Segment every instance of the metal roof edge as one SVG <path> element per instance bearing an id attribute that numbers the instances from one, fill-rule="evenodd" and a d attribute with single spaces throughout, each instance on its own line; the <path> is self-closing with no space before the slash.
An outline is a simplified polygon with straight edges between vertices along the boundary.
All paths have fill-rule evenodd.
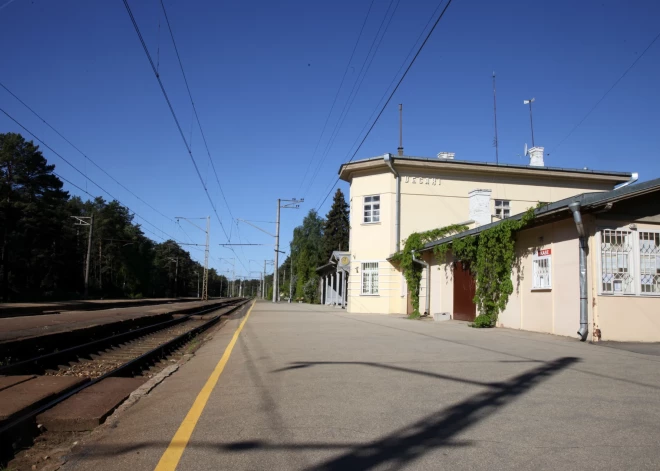
<path id="1" fill-rule="evenodd" d="M 570 211 L 568 205 L 575 201 L 580 202 L 582 208 L 587 209 L 602 205 L 619 200 L 626 199 L 653 191 L 660 190 L 660 178 L 656 178 L 645 182 L 629 185 L 605 192 L 590 192 L 577 195 L 557 201 L 534 210 L 535 217 L 555 214 L 564 210 Z M 456 234 L 426 244 L 420 251 L 427 251 L 438 245 L 444 244 L 454 240 L 477 234 L 500 224 L 503 220 L 499 220 L 494 222 Z M 517 220 L 521 219 L 525 212 L 507 218 L 507 220 Z"/>

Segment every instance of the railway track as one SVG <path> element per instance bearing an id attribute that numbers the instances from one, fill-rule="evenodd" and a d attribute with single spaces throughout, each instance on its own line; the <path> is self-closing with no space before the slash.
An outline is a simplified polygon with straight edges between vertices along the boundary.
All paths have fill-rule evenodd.
<path id="1" fill-rule="evenodd" d="M 122 377 L 151 376 L 153 368 L 170 354 L 189 342 L 194 337 L 215 324 L 223 317 L 231 314 L 247 303 L 247 298 L 228 302 L 199 312 L 127 332 L 110 336 L 79 345 L 36 357 L 0 368 L 0 376 L 23 375 L 33 374 L 47 376 L 72 376 L 87 380 L 84 384 L 50 399 L 44 404 L 37 404 L 18 417 L 4 423 L 0 423 L 0 462 L 4 462 L 12 456 L 17 445 L 31 439 L 39 433 L 36 421 L 37 416 L 85 389 L 107 378 Z"/>

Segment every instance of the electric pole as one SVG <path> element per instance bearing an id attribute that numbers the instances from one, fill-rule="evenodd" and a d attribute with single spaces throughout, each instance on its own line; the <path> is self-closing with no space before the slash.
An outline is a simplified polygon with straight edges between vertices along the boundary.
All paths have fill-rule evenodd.
<path id="1" fill-rule="evenodd" d="M 496 151 L 496 165 L 500 164 L 499 163 L 499 146 L 497 128 L 497 124 L 496 101 L 496 75 L 494 70 L 492 77 L 493 81 L 493 86 L 494 108 L 494 130 L 495 132 L 494 143 Z"/>
<path id="2" fill-rule="evenodd" d="M 201 301 L 208 301 L 208 273 L 209 251 L 210 225 L 210 216 L 206 217 L 196 218 L 176 217 L 174 218 L 178 221 L 182 219 L 202 231 L 206 233 L 205 253 L 204 268 L 202 280 L 202 286 Z M 192 222 L 191 219 L 206 219 L 206 229 Z"/>
<path id="3" fill-rule="evenodd" d="M 276 225 L 275 244 L 274 270 L 273 283 L 273 302 L 277 302 L 279 295 L 278 265 L 279 245 L 280 219 L 280 209 L 299 209 L 299 203 L 304 202 L 304 199 L 297 200 L 296 198 L 288 200 L 278 199 L 277 202 Z"/>
<path id="4" fill-rule="evenodd" d="M 78 221 L 73 225 L 84 226 L 89 226 L 88 241 L 87 253 L 85 266 L 84 279 L 84 296 L 87 297 L 88 295 L 89 279 L 89 273 L 91 254 L 92 235 L 93 229 L 94 215 L 88 217 L 70 216 Z"/>
<path id="5" fill-rule="evenodd" d="M 292 301 L 292 296 L 293 276 L 293 263 L 292 252 L 290 255 L 290 280 L 289 299 L 289 303 L 293 302 Z"/>

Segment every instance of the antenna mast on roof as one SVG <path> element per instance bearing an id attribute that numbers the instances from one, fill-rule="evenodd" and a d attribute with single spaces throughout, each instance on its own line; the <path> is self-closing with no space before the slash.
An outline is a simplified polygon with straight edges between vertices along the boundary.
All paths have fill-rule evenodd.
<path id="1" fill-rule="evenodd" d="M 494 144 L 496 152 L 496 165 L 500 164 L 499 163 L 499 159 L 498 144 L 499 146 L 497 131 L 497 124 L 496 101 L 496 75 L 494 70 L 492 76 L 493 86 L 494 108 L 494 128 L 495 132 L 494 139 Z"/>
<path id="2" fill-rule="evenodd" d="M 403 156 L 403 150 L 402 129 L 402 104 L 399 104 L 399 139 L 398 156 Z"/>

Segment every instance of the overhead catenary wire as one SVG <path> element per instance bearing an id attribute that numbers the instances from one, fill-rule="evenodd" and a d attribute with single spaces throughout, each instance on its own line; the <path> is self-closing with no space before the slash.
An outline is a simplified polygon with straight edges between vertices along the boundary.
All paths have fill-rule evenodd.
<path id="1" fill-rule="evenodd" d="M 88 161 L 100 170 L 107 176 L 141 202 L 160 215 L 170 221 L 174 220 L 151 205 L 120 182 L 99 165 L 66 137 L 58 130 L 26 103 L 1 82 L 0 81 L 0 86 L 12 96 L 47 126 L 79 153 Z"/>
<path id="2" fill-rule="evenodd" d="M 54 154 L 66 163 L 77 172 L 111 198 L 116 201 L 139 218 L 159 231 L 166 235 L 173 240 L 178 242 L 176 239 L 167 233 L 136 212 L 98 184 L 79 169 L 67 159 L 55 150 L 47 143 L 33 132 L 17 120 L 5 110 L 0 107 L 0 111 L 16 124 L 47 148 Z M 76 185 L 74 185 L 82 191 L 91 196 L 95 197 Z"/>
<path id="3" fill-rule="evenodd" d="M 644 50 L 631 64 L 617 80 L 612 85 L 591 108 L 586 114 L 569 132 L 549 153 L 555 152 L 587 119 L 592 113 L 609 94 L 621 81 L 634 67 L 660 37 L 660 33 L 659 32 Z"/>
<path id="4" fill-rule="evenodd" d="M 405 78 L 426 44 L 442 18 L 443 18 L 448 8 L 451 4 L 453 0 L 447 0 L 447 2 L 430 30 L 406 69 L 395 87 L 392 91 L 365 135 L 351 157 L 347 162 L 351 162 L 355 157 L 373 129 L 389 103 Z M 317 207 L 317 212 L 325 202 L 338 182 L 340 177 L 337 177 L 332 186 L 322 201 Z"/>
<path id="5" fill-rule="evenodd" d="M 133 25 L 145 53 L 160 87 L 162 93 L 165 99 L 187 151 L 195 169 L 197 175 L 217 219 L 228 241 L 229 241 L 229 236 L 226 231 L 221 219 L 218 214 L 216 207 L 211 198 L 207 187 L 202 176 L 187 139 L 171 102 L 149 51 L 136 21 L 127 0 L 123 0 L 124 5 Z"/>
<path id="6" fill-rule="evenodd" d="M 401 0 L 391 0 L 374 38 L 356 79 L 333 130 L 319 162 L 316 167 L 311 179 L 303 195 L 307 195 L 320 171 L 345 121 L 367 75 L 376 56 L 383 40 L 387 32 Z M 392 11 L 390 15 L 390 8 Z"/>
<path id="7" fill-rule="evenodd" d="M 358 134 L 355 140 L 351 145 L 345 159 L 348 159 L 351 154 L 350 148 L 351 150 L 357 145 L 362 134 L 367 128 L 373 117 L 378 111 L 379 107 L 378 105 L 386 99 L 388 92 L 395 83 L 397 78 L 406 65 L 409 59 L 415 51 L 415 47 L 423 36 L 425 32 L 433 21 L 442 6 L 442 2 L 441 1 L 430 16 L 426 24 L 418 36 L 406 57 L 397 71 L 394 75 L 390 83 L 386 88 L 384 93 L 377 103 L 377 105 L 372 113 L 366 121 L 363 127 Z M 324 191 L 331 191 L 335 183 L 331 183 Z"/>
<path id="8" fill-rule="evenodd" d="M 308 162 L 307 167 L 299 186 L 298 193 L 302 190 L 303 185 L 320 144 L 337 101 L 346 78 L 348 71 L 351 67 L 351 64 L 360 41 L 372 9 L 375 0 L 372 0 L 369 6 L 367 13 L 363 22 L 358 36 L 345 69 L 339 86 L 335 95 L 329 112 L 327 116 L 311 157 Z"/>
<path id="9" fill-rule="evenodd" d="M 232 220 L 234 219 L 231 209 L 228 203 L 221 185 L 219 179 L 208 145 L 196 107 L 192 95 L 185 72 L 173 32 L 166 9 L 162 0 L 160 2 L 173 45 L 175 51 L 185 84 L 191 103 L 194 115 L 200 130 L 200 133 L 206 149 L 208 157 L 210 163 L 223 199 Z M 191 135 L 191 141 L 192 139 L 192 133 Z"/>

